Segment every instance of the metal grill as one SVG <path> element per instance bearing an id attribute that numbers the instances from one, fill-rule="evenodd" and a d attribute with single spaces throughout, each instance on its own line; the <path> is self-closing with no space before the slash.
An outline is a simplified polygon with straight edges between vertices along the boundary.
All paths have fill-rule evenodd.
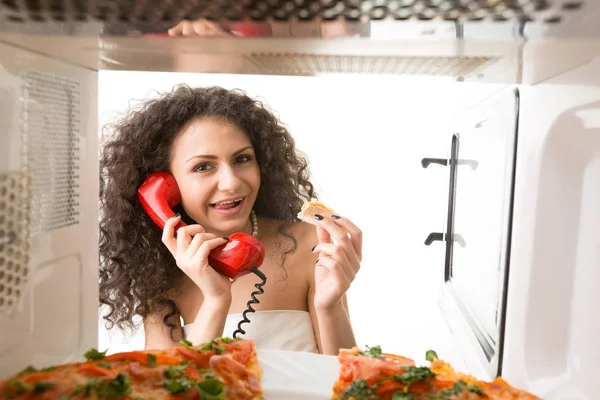
<path id="1" fill-rule="evenodd" d="M 497 61 L 497 58 L 479 57 L 408 57 L 321 55 L 273 53 L 274 54 L 253 54 L 247 58 L 259 68 L 262 73 L 301 75 L 311 76 L 317 73 L 356 73 L 417 75 L 432 76 L 462 76 L 471 74 L 478 69 Z"/>
<path id="2" fill-rule="evenodd" d="M 295 0 L 291 1 L 273 0 L 149 0 L 97 0 L 93 1 L 77 0 L 1 0 L 0 10 L 6 19 L 17 22 L 36 21 L 84 21 L 93 20 L 126 22 L 175 23 L 185 18 L 201 18 L 236 21 L 248 19 L 257 21 L 274 20 L 284 21 L 297 20 L 311 21 L 344 19 L 352 21 L 385 20 L 436 20 L 501 21 L 516 19 L 554 23 L 560 22 L 563 13 L 581 8 L 583 1 L 565 0 L 314 0 Z"/>
<path id="3" fill-rule="evenodd" d="M 29 190 L 29 180 L 27 174 L 20 172 L 11 172 L 4 174 L 0 174 L 0 313 L 9 313 L 17 306 L 24 290 L 24 286 L 28 276 L 29 223 L 28 212 Z"/>
<path id="4" fill-rule="evenodd" d="M 23 146 L 25 170 L 31 175 L 31 221 L 30 230 L 32 236 L 79 223 L 79 160 L 80 154 L 79 129 L 79 83 L 74 80 L 37 71 L 29 70 L 23 74 L 24 85 Z"/>

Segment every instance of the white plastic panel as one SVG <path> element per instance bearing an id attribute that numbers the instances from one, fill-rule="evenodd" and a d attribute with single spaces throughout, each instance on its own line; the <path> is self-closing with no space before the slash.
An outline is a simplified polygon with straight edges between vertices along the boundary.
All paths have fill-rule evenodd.
<path id="1" fill-rule="evenodd" d="M 2 115 L 9 122 L 2 132 L 2 159 L 0 184 L 0 234 L 3 238 L 0 249 L 0 274 L 10 285 L 5 285 L 0 297 L 8 307 L 0 308 L 0 378 L 10 375 L 28 365 L 40 367 L 66 362 L 79 357 L 88 349 L 97 346 L 98 267 L 97 202 L 98 198 L 97 135 L 97 73 L 0 43 L 0 89 L 2 93 Z"/>
<path id="2" fill-rule="evenodd" d="M 600 324 L 596 307 L 600 302 L 600 156 L 600 60 L 596 60 L 546 84 L 522 89 L 521 135 L 517 174 L 513 238 L 503 374 L 511 383 L 534 392 L 546 400 L 595 400 L 600 390 L 600 381 L 597 377 L 600 363 Z M 563 85 L 564 81 L 586 82 L 586 86 Z"/>
<path id="3" fill-rule="evenodd" d="M 502 90 L 461 114 L 455 135 L 457 164 L 455 168 L 451 228 L 454 238 L 451 249 L 447 247 L 445 282 L 440 298 L 440 306 L 472 373 L 485 380 L 493 380 L 501 368 L 507 262 L 510 249 L 510 227 L 512 216 L 514 159 L 517 139 L 517 123 L 519 104 L 518 90 L 510 87 Z"/>
<path id="4" fill-rule="evenodd" d="M 33 353 L 31 363 L 38 366 L 51 365 L 55 361 L 69 355 L 81 356 L 77 354 L 82 338 L 82 329 L 80 317 L 83 311 L 81 297 L 85 295 L 81 290 L 82 282 L 82 265 L 80 257 L 74 255 L 58 259 L 49 264 L 38 266 L 35 276 L 30 286 L 33 297 L 33 317 L 34 321 L 32 335 L 36 342 L 37 352 Z M 54 308 L 52 312 L 48 310 L 46 304 L 50 301 Z M 56 288 L 61 288 L 58 294 Z M 48 332 L 55 332 L 49 335 Z"/>

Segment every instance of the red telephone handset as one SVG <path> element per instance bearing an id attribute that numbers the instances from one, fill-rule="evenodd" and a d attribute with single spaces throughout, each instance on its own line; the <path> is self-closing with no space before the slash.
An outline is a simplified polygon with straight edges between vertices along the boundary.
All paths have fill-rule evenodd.
<path id="1" fill-rule="evenodd" d="M 208 258 L 209 264 L 219 272 L 232 279 L 249 272 L 254 268 L 260 267 L 264 260 L 265 250 L 261 242 L 253 236 L 240 232 L 229 235 L 229 241 L 211 251 Z M 169 172 L 158 172 L 147 177 L 138 190 L 138 197 L 144 209 L 151 218 L 163 230 L 166 221 L 174 215 L 172 208 L 179 204 L 181 200 L 180 192 L 174 177 Z M 187 225 L 181 220 L 175 227 L 175 233 L 180 228 Z"/>

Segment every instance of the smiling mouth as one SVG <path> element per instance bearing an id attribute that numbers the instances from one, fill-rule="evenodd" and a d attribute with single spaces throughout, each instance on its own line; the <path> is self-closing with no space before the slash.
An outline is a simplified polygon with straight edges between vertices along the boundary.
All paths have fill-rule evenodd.
<path id="1" fill-rule="evenodd" d="M 241 203 L 244 199 L 244 197 L 236 199 L 224 201 L 211 204 L 212 207 L 219 209 L 230 209 L 235 208 L 241 204 Z"/>

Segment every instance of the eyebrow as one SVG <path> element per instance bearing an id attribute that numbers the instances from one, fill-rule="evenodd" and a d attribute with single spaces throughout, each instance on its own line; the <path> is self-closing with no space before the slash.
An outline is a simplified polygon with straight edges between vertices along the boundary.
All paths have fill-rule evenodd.
<path id="1" fill-rule="evenodd" d="M 195 155 L 186 160 L 186 163 L 196 158 L 216 159 L 218 158 L 217 156 L 213 155 Z M 249 149 L 250 149 L 254 148 L 250 145 L 248 146 L 247 146 L 234 152 L 232 156 L 235 156 Z"/>

